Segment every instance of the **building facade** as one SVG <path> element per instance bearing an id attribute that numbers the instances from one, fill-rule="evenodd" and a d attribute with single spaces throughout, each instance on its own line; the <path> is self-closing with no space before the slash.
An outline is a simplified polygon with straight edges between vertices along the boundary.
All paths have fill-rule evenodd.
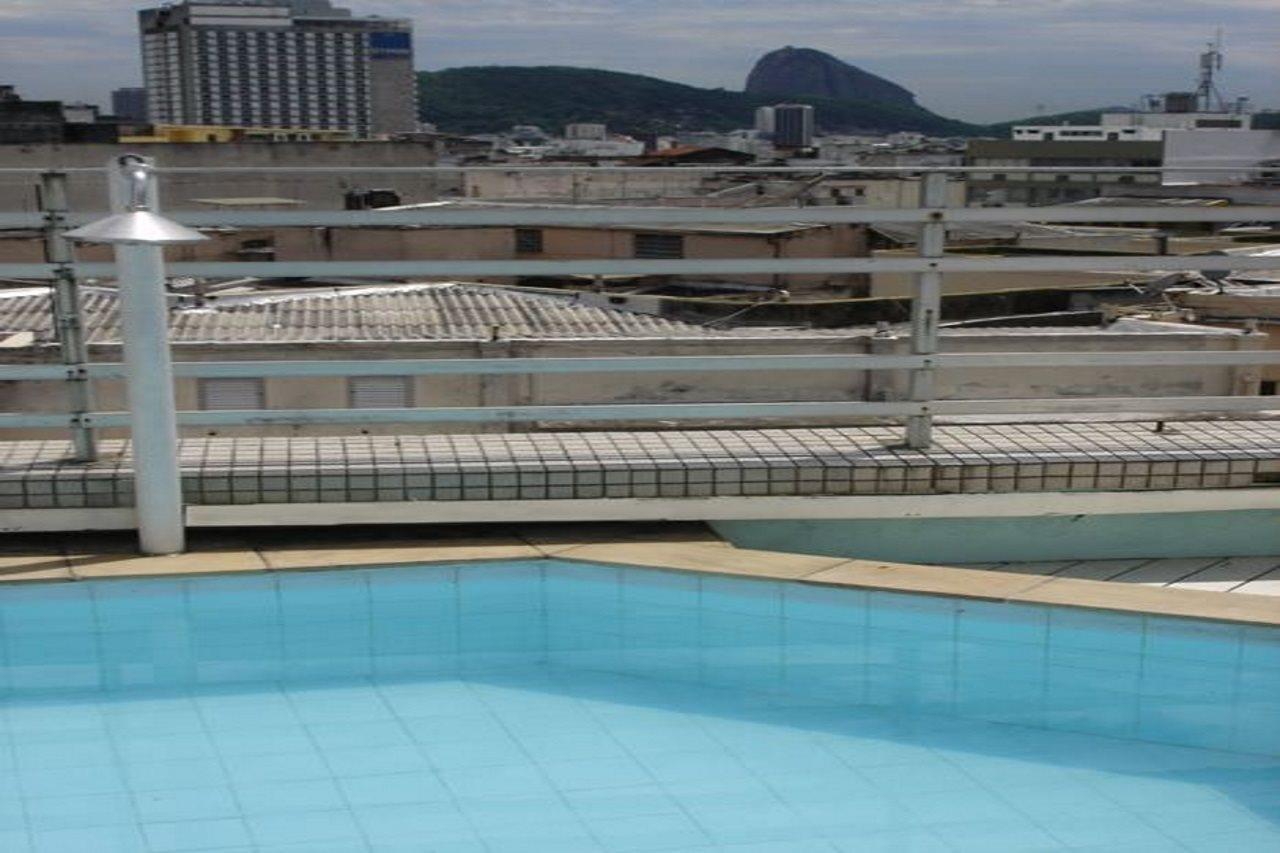
<path id="1" fill-rule="evenodd" d="M 111 94 L 112 114 L 118 119 L 129 122 L 142 123 L 148 121 L 147 104 L 147 91 L 145 87 L 128 87 L 113 90 Z"/>
<path id="2" fill-rule="evenodd" d="M 412 131 L 416 126 L 416 83 L 413 68 L 411 23 L 405 20 L 355 16 L 325 0 L 224 0 L 212 3 L 188 2 L 139 12 L 148 118 L 156 123 L 305 128 L 349 131 L 361 137 Z"/>
<path id="3" fill-rule="evenodd" d="M 814 139 L 814 110 L 812 106 L 803 104 L 780 104 L 772 107 L 774 124 L 773 141 L 778 148 L 812 148 Z"/>
<path id="4" fill-rule="evenodd" d="M 1124 169 L 1140 167 L 1158 167 L 1162 165 L 1163 143 L 1159 141 L 1067 141 L 1063 140 L 1045 141 L 975 139 L 968 143 L 964 165 L 981 169 L 969 174 L 969 204 L 1022 206 L 1066 203 L 1108 194 L 1120 193 L 1136 185 L 1161 183 L 1159 172 L 1135 173 Z M 1011 170 L 1025 167 L 1062 168 L 1062 173 L 1029 173 Z M 1071 171 L 1080 168 L 1104 169 L 1115 167 L 1116 172 L 1102 171 L 1087 172 Z"/>

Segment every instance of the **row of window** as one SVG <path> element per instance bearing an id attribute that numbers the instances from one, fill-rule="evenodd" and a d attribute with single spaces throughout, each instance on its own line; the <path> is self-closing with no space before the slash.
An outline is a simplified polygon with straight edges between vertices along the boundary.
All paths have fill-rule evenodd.
<path id="1" fill-rule="evenodd" d="M 257 410 L 266 408 L 265 381 L 259 378 L 210 378 L 198 380 L 198 405 L 201 410 Z M 414 405 L 412 378 L 401 376 L 368 376 L 348 378 L 348 407 L 358 409 L 410 408 Z"/>
<path id="2" fill-rule="evenodd" d="M 639 259 L 681 259 L 685 257 L 684 236 L 679 234 L 651 233 L 637 233 L 632 235 L 632 257 Z M 515 251 L 519 254 L 540 254 L 544 252 L 543 229 L 517 228 L 514 233 Z"/>

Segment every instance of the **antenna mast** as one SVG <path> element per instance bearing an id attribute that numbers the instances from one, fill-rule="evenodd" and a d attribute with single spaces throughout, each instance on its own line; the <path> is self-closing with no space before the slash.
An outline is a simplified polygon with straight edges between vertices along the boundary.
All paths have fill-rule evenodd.
<path id="1" fill-rule="evenodd" d="M 1215 73 L 1223 67 L 1222 30 L 1218 28 L 1214 40 L 1206 44 L 1207 49 L 1199 55 L 1199 82 L 1196 92 L 1198 108 L 1204 111 L 1224 111 L 1225 107 L 1222 97 L 1215 84 Z"/>

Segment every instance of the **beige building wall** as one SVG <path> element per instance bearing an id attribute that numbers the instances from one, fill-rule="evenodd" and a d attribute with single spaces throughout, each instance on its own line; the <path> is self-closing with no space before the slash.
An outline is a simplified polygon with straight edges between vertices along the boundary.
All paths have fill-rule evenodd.
<path id="1" fill-rule="evenodd" d="M 1058 271 L 1037 271 L 1033 272 L 947 272 L 943 278 L 943 294 L 986 293 L 1014 290 L 1087 288 L 1102 285 L 1111 285 L 1126 281 L 1144 281 L 1151 277 L 1143 273 L 1123 272 L 1118 273 Z M 870 296 L 881 298 L 904 298 L 915 294 L 915 273 L 877 272 L 870 275 Z M 873 257 L 893 257 L 914 256 L 913 252 L 894 251 L 876 251 Z"/>
<path id="2" fill-rule="evenodd" d="M 437 228 L 364 228 L 352 229 L 317 228 L 313 229 L 282 228 L 275 231 L 276 259 L 284 261 L 341 260 L 546 260 L 629 259 L 634 258 L 634 235 L 646 229 L 542 227 L 542 253 L 516 253 L 514 227 Z M 667 234 L 684 234 L 684 257 L 696 259 L 733 258 L 816 258 L 865 256 L 866 229 L 849 224 L 778 234 L 751 234 L 662 231 Z M 706 280 L 769 284 L 792 289 L 814 289 L 860 295 L 866 278 L 860 274 L 754 276 L 709 274 L 696 277 Z M 508 283 L 510 278 L 490 277 L 485 280 Z"/>
<path id="3" fill-rule="evenodd" d="M 684 174 L 659 171 L 649 173 L 600 171 L 595 173 L 550 171 L 533 166 L 521 171 L 469 171 L 463 177 L 465 197 L 473 199 L 515 200 L 598 201 L 628 199 L 658 199 L 665 197 L 690 197 L 698 195 L 704 181 L 703 173 Z"/>
<path id="4" fill-rule="evenodd" d="M 390 188 L 398 192 L 405 203 L 431 201 L 460 189 L 460 174 L 452 173 L 363 171 L 360 167 L 393 166 L 430 166 L 436 163 L 436 148 L 429 142 L 332 142 L 154 143 L 141 146 L 97 144 L 0 145 L 0 167 L 40 168 L 101 167 L 122 154 L 139 153 L 155 159 L 158 166 L 190 168 L 197 171 L 161 174 L 159 184 L 162 205 L 170 209 L 194 209 L 193 199 L 215 197 L 280 197 L 298 200 L 318 209 L 342 209 L 344 191 L 351 189 Z M 100 173 L 72 173 L 69 179 L 69 200 L 72 211 L 99 211 L 107 209 L 106 181 Z M 0 209 L 38 211 L 38 176 L 0 173 Z M 339 166 L 340 171 L 317 173 L 291 172 L 235 171 L 249 167 L 287 168 L 299 166 Z"/>
<path id="5" fill-rule="evenodd" d="M 877 208 L 914 208 L 920 205 L 922 181 L 918 178 L 854 179 L 831 178 L 826 180 L 814 190 L 812 197 L 823 204 L 837 203 L 842 199 L 851 206 Z M 947 207 L 965 207 L 966 188 L 964 180 L 949 180 L 947 187 Z"/>

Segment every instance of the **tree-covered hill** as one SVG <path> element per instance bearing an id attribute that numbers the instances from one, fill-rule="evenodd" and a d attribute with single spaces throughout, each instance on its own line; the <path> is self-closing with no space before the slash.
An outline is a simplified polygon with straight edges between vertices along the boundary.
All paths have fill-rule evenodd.
<path id="1" fill-rule="evenodd" d="M 680 130 L 729 130 L 752 126 L 756 107 L 778 102 L 777 97 L 718 89 L 705 89 L 634 74 L 575 67 L 476 66 L 418 73 L 420 117 L 447 132 L 466 133 L 501 132 L 516 124 L 534 124 L 554 134 L 570 122 L 604 122 L 614 131 L 629 134 L 665 134 Z M 817 125 L 826 132 L 887 131 L 916 131 L 938 136 L 979 134 L 986 128 L 945 118 L 918 106 L 878 102 L 801 97 L 788 99 L 814 105 Z"/>

